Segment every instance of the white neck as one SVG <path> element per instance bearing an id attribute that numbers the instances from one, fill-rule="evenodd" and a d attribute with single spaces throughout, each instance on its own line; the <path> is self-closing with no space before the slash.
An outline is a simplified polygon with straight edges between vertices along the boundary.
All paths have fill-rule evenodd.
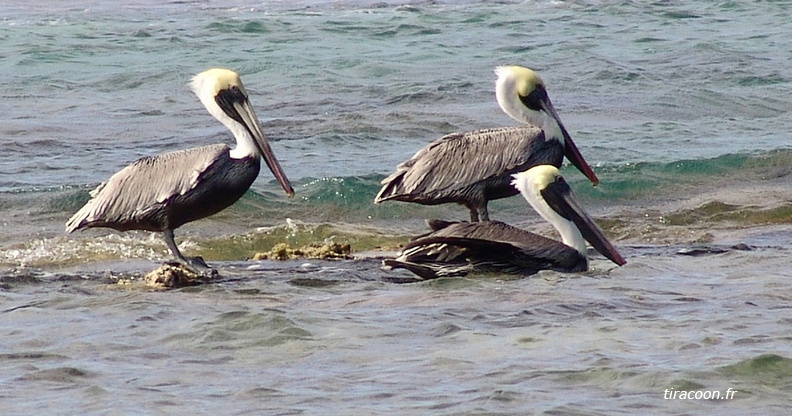
<path id="1" fill-rule="evenodd" d="M 240 123 L 233 119 L 225 113 L 215 101 L 213 97 L 204 99 L 202 95 L 201 100 L 207 109 L 213 116 L 230 130 L 236 139 L 236 147 L 231 150 L 230 157 L 237 159 L 241 159 L 247 157 L 260 156 L 260 153 L 255 143 L 253 138 L 246 128 Z"/>
<path id="2" fill-rule="evenodd" d="M 561 236 L 564 244 L 573 248 L 579 252 L 583 257 L 587 256 L 587 246 L 584 238 L 575 224 L 559 215 L 552 210 L 549 210 L 557 217 L 556 221 L 547 219 L 554 226 Z"/>
<path id="3" fill-rule="evenodd" d="M 226 124 L 226 125 L 236 138 L 236 147 L 230 151 L 230 157 L 234 159 L 240 159 L 248 157 L 260 157 L 261 155 L 259 150 L 253 138 L 244 126 L 234 120 L 229 118 L 233 124 Z"/>
<path id="4" fill-rule="evenodd" d="M 523 196 L 536 211 L 558 231 L 564 244 L 575 249 L 586 258 L 587 256 L 587 247 L 586 242 L 576 225 L 559 214 L 549 206 L 539 192 L 536 187 L 527 187 L 525 181 L 514 182 Z"/>

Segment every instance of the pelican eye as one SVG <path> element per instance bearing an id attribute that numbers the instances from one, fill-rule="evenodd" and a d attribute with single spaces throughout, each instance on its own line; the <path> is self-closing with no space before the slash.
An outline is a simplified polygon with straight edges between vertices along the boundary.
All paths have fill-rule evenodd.
<path id="1" fill-rule="evenodd" d="M 243 121 L 234 105 L 236 103 L 242 103 L 247 100 L 244 94 L 237 86 L 231 86 L 226 89 L 219 91 L 215 98 L 215 101 L 224 112 L 233 119 L 243 124 Z"/>
<path id="2" fill-rule="evenodd" d="M 543 85 L 539 84 L 526 96 L 519 95 L 521 101 L 524 105 L 530 109 L 535 111 L 539 111 L 543 110 L 543 103 L 547 102 L 548 98 L 547 92 Z"/>

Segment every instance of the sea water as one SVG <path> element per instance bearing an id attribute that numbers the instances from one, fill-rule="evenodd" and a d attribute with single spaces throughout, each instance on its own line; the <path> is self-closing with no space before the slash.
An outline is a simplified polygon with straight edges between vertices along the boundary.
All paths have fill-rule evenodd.
<path id="1" fill-rule="evenodd" d="M 789 246 L 791 241 L 792 79 L 788 34 L 792 32 L 792 7 L 786 2 L 601 2 L 597 1 L 457 2 L 366 1 L 158 2 L 143 0 L 118 2 L 78 1 L 35 2 L 0 5 L 0 109 L 0 309 L 2 318 L 0 398 L 3 414 L 598 414 L 789 413 L 792 381 Z M 511 64 L 533 67 L 543 78 L 558 114 L 602 183 L 594 189 L 574 167 L 561 169 L 577 195 L 629 262 L 620 268 L 595 255 L 590 272 L 579 274 L 544 272 L 529 278 L 485 276 L 398 285 L 405 272 L 381 270 L 378 261 L 424 229 L 424 218 L 467 219 L 467 209 L 451 205 L 429 207 L 397 202 L 372 204 L 381 179 L 428 142 L 450 132 L 517 124 L 499 109 L 494 98 L 495 66 Z M 265 168 L 247 195 L 227 211 L 176 230 L 177 242 L 188 255 L 203 255 L 223 276 L 213 284 L 162 292 L 116 284 L 150 271 L 169 256 L 158 234 L 93 230 L 64 235 L 63 224 L 87 200 L 90 189 L 139 157 L 212 143 L 233 143 L 230 133 L 207 113 L 187 86 L 192 75 L 218 65 L 239 72 L 273 148 L 297 192 L 288 200 Z M 252 256 L 280 244 L 350 243 L 356 260 L 251 261 Z M 491 216 L 557 238 L 521 198 L 492 202 Z M 664 399 L 665 392 L 737 390 L 731 400 Z"/>

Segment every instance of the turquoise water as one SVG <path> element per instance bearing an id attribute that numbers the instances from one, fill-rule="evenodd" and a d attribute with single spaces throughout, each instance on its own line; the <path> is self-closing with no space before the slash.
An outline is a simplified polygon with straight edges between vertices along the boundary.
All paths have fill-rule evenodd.
<path id="1" fill-rule="evenodd" d="M 783 48 L 789 23 L 785 3 L 685 5 L 680 4 L 612 5 L 542 2 L 493 4 L 477 2 L 406 6 L 336 2 L 302 6 L 273 2 L 234 7 L 223 3 L 151 5 L 143 2 L 121 9 L 91 3 L 48 10 L 21 8 L 8 13 L 2 25 L 5 113 L 1 191 L 97 183 L 141 155 L 230 139 L 222 126 L 207 115 L 186 85 L 191 76 L 211 66 L 225 66 L 239 71 L 253 95 L 252 101 L 289 174 L 296 180 L 325 177 L 338 178 L 385 174 L 429 140 L 452 131 L 513 124 L 498 108 L 493 95 L 494 66 L 511 63 L 533 67 L 542 74 L 560 114 L 592 163 L 605 168 L 640 162 L 669 162 L 788 148 L 790 79 Z M 271 178 L 261 178 L 259 188 Z"/>
<path id="2" fill-rule="evenodd" d="M 87 191 L 133 160 L 145 155 L 232 139 L 226 130 L 208 115 L 186 86 L 192 75 L 211 66 L 229 66 L 242 74 L 264 128 L 298 192 L 296 201 L 285 201 L 269 175 L 263 173 L 246 199 L 255 211 L 237 210 L 236 222 L 275 225 L 290 217 L 305 222 L 364 222 L 382 219 L 376 227 L 404 226 L 392 220 L 449 216 L 465 219 L 464 210 L 369 203 L 380 179 L 426 143 L 448 132 L 514 124 L 494 103 L 494 66 L 505 64 L 529 65 L 542 74 L 558 111 L 589 162 L 605 180 L 597 190 L 584 186 L 577 172 L 567 170 L 567 178 L 595 207 L 662 196 L 675 199 L 691 183 L 718 188 L 724 176 L 744 177 L 759 168 L 734 161 L 758 158 L 785 163 L 790 146 L 790 73 L 783 53 L 790 22 L 786 3 L 618 4 L 551 2 L 458 2 L 437 4 L 372 2 L 156 3 L 141 1 L 112 5 L 95 2 L 6 7 L 1 32 L 6 123 L 0 129 L 0 192 L 7 206 L 6 241 L 28 241 L 33 223 L 40 237 L 55 237 L 60 226 L 86 198 Z M 524 213 L 522 201 L 510 201 L 505 219 Z"/>
<path id="3" fill-rule="evenodd" d="M 792 7 L 788 2 L 376 2 L 370 1 L 159 2 L 142 0 L 117 2 L 79 1 L 0 5 L 0 107 L 5 118 L 0 128 L 0 305 L 3 327 L 0 357 L 8 370 L 0 380 L 3 409 L 11 414 L 197 414 L 378 414 L 382 413 L 479 414 L 746 414 L 763 405 L 767 414 L 789 414 L 789 305 L 792 140 L 792 71 L 788 65 Z M 494 67 L 508 63 L 538 70 L 566 127 L 602 182 L 595 189 L 572 167 L 561 169 L 576 193 L 629 260 L 618 270 L 596 257 L 591 272 L 580 275 L 545 273 L 534 279 L 461 279 L 414 285 L 394 285 L 376 258 L 424 229 L 425 218 L 466 219 L 466 209 L 454 206 L 427 207 L 397 202 L 372 205 L 380 180 L 427 142 L 450 132 L 514 124 L 494 102 Z M 63 223 L 87 200 L 89 190 L 138 157 L 233 139 L 202 107 L 186 86 L 193 75 L 215 65 L 240 72 L 262 125 L 297 193 L 290 201 L 265 171 L 241 201 L 218 216 L 186 225 L 176 233 L 185 253 L 205 255 L 225 277 L 214 285 L 161 293 L 115 285 L 119 277 L 139 277 L 168 256 L 157 235 L 94 230 L 64 236 Z M 362 259 L 351 261 L 254 262 L 245 260 L 281 241 L 296 244 L 345 240 Z M 520 198 L 491 203 L 491 216 L 553 235 Z M 662 399 L 663 389 L 740 389 L 734 401 L 671 401 Z M 700 247 L 701 256 L 678 255 Z"/>

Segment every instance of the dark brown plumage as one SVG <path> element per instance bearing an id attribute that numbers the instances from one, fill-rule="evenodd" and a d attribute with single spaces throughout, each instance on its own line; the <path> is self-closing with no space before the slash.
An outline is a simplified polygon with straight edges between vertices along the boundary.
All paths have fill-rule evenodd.
<path id="1" fill-rule="evenodd" d="M 141 158 L 115 174 L 91 192 L 92 199 L 71 218 L 65 227 L 67 232 L 90 227 L 106 227 L 121 231 L 136 230 L 159 231 L 177 228 L 189 222 L 215 214 L 236 202 L 247 190 L 258 175 L 260 168 L 260 157 L 233 159 L 229 156 L 230 148 L 224 144 L 217 144 Z M 174 169 L 175 165 L 193 166 L 192 170 Z"/>
<path id="2" fill-rule="evenodd" d="M 533 126 L 520 126 L 489 129 L 462 133 L 452 133 L 433 142 L 417 152 L 412 158 L 398 165 L 395 172 L 382 181 L 383 186 L 375 198 L 375 203 L 394 200 L 432 205 L 454 202 L 464 205 L 471 211 L 471 221 L 488 219 L 487 201 L 516 195 L 518 191 L 511 185 L 511 175 L 540 164 L 561 165 L 564 156 L 563 149 L 556 140 L 545 140 L 543 131 Z"/>
<path id="3" fill-rule="evenodd" d="M 567 272 L 578 272 L 587 270 L 587 258 L 574 249 L 562 243 L 498 221 L 466 222 L 449 222 L 438 220 L 429 220 L 428 224 L 434 231 L 413 240 L 404 247 L 399 258 L 383 260 L 383 264 L 392 268 L 404 268 L 425 279 L 494 272 L 521 275 L 530 275 L 542 270 L 553 270 Z"/>

